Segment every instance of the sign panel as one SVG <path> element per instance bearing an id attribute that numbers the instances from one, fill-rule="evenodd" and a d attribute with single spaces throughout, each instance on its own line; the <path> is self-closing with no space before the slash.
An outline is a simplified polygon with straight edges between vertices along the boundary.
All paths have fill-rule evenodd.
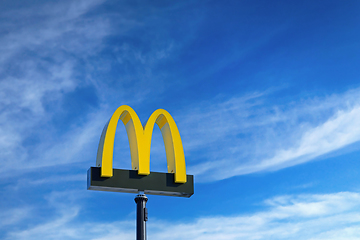
<path id="1" fill-rule="evenodd" d="M 187 183 L 174 183 L 174 174 L 157 172 L 152 172 L 148 175 L 138 175 L 136 170 L 113 169 L 113 175 L 111 178 L 105 177 L 101 177 L 101 169 L 98 167 L 91 167 L 88 171 L 88 190 L 94 190 L 118 192 L 137 193 L 142 190 L 146 194 L 161 195 L 170 196 L 189 197 L 194 194 L 193 181 L 193 175 L 187 175 Z"/>
<path id="2" fill-rule="evenodd" d="M 118 108 L 105 126 L 102 133 L 99 144 L 95 168 L 90 168 L 88 172 L 88 189 L 93 190 L 124 192 L 133 192 L 144 191 L 145 193 L 152 194 L 177 196 L 190 197 L 194 191 L 192 175 L 186 175 L 186 170 L 184 153 L 182 143 L 178 129 L 175 122 L 171 116 L 166 110 L 160 109 L 156 110 L 149 118 L 144 128 L 137 115 L 133 109 L 127 105 L 123 105 Z M 113 169 L 113 153 L 115 134 L 119 119 L 122 121 L 126 129 L 129 141 L 131 156 L 132 170 Z M 167 161 L 168 173 L 150 172 L 150 155 L 151 141 L 153 130 L 155 123 L 159 126 L 163 137 L 165 148 Z"/>

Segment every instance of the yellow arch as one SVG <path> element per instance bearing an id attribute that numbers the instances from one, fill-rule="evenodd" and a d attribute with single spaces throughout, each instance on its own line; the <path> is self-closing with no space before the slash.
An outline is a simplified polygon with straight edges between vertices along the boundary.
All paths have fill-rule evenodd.
<path id="1" fill-rule="evenodd" d="M 167 161 L 168 173 L 175 173 L 175 183 L 186 183 L 186 170 L 184 153 L 181 138 L 178 129 L 174 120 L 166 110 L 162 109 L 156 110 L 149 118 L 144 128 L 143 127 L 135 111 L 130 107 L 126 105 L 121 105 L 114 113 L 104 128 L 100 139 L 97 156 L 96 166 L 101 167 L 101 177 L 112 177 L 113 173 L 113 169 L 112 165 L 113 161 L 113 152 L 115 135 L 116 129 L 119 119 L 121 119 L 126 129 L 129 141 L 131 155 L 132 169 L 137 170 L 139 175 L 146 175 L 150 174 L 150 153 L 152 134 L 155 123 L 159 126 L 164 140 Z"/>

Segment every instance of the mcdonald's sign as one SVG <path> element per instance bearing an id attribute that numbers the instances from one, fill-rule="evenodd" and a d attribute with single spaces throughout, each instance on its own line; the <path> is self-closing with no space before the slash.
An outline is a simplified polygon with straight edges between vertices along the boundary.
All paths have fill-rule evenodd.
<path id="1" fill-rule="evenodd" d="M 103 129 L 98 148 L 96 163 L 96 167 L 91 167 L 88 171 L 88 189 L 93 190 L 123 192 L 137 193 L 139 191 L 143 191 L 148 194 L 164 195 L 190 197 L 194 192 L 193 175 L 187 175 L 183 147 L 179 131 L 175 122 L 171 115 L 165 109 L 159 109 L 152 113 L 144 127 L 142 125 L 139 118 L 134 110 L 130 107 L 126 105 L 121 105 L 114 113 Z M 119 120 L 125 125 L 130 147 L 132 170 L 113 169 L 113 156 L 114 142 L 116 130 Z M 164 141 L 167 163 L 168 173 L 150 172 L 150 152 L 152 135 L 155 123 L 159 126 Z"/>

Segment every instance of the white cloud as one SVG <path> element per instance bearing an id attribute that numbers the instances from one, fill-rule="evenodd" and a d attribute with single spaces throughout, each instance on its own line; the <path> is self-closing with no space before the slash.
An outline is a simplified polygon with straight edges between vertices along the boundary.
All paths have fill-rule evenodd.
<path id="1" fill-rule="evenodd" d="M 65 50 L 80 52 L 84 52 L 91 49 L 87 47 L 90 43 L 92 48 L 97 45 L 97 41 L 103 37 L 108 28 L 105 22 L 98 19 L 93 22 L 79 21 L 79 18 L 104 1 L 100 0 L 91 0 L 89 1 L 80 1 L 74 2 L 68 1 L 64 1 L 56 3 L 30 4 L 25 8 L 9 9 L 1 15 L 5 18 L 0 27 L 8 32 L 0 40 L 0 50 L 3 53 L 0 58 L 0 62 L 5 63 L 11 58 L 16 57 L 20 52 L 32 50 L 37 51 L 41 50 L 43 51 L 35 53 L 43 56 L 51 53 L 57 47 L 61 47 Z M 82 35 L 82 40 L 88 40 L 87 42 L 79 41 L 79 38 L 69 38 L 65 39 L 67 35 L 76 33 L 77 37 Z M 23 59 L 18 59 L 21 63 Z M 94 31 L 98 34 L 93 35 Z"/>
<path id="2" fill-rule="evenodd" d="M 180 222 L 176 220 L 169 222 L 154 219 L 150 217 L 148 224 L 149 238 L 158 239 L 194 239 L 198 240 L 207 239 L 271 239 L 299 239 L 303 240 L 326 239 L 359 239 L 360 221 L 360 194 L 353 192 L 341 192 L 333 194 L 295 195 L 281 196 L 266 200 L 264 204 L 265 209 L 254 213 L 234 216 L 217 216 L 201 217 L 192 221 Z M 79 209 L 68 205 L 62 205 L 63 210 L 61 215 L 52 220 L 29 228 L 16 231 L 9 231 L 6 239 L 36 239 L 40 237 L 44 239 L 120 239 L 133 239 L 135 234 L 135 221 L 99 222 L 76 221 L 79 216 Z M 57 198 L 62 197 L 61 193 Z"/>
<path id="3" fill-rule="evenodd" d="M 350 227 L 359 228 L 360 220 L 359 204 L 360 194 L 346 192 L 342 193 L 319 195 L 282 196 L 266 201 L 269 208 L 268 210 L 251 214 L 231 217 L 207 217 L 201 218 L 192 223 L 178 224 L 172 224 L 164 230 L 159 227 L 154 235 L 159 239 L 166 239 L 171 237 L 175 239 L 243 239 L 310 239 L 315 238 L 330 230 L 339 233 Z M 348 235 L 354 237 L 357 233 Z"/>
<path id="4" fill-rule="evenodd" d="M 109 23 L 101 17 L 87 18 L 83 16 L 104 1 L 62 1 L 57 3 L 30 4 L 26 8 L 8 9 L 4 13 L 0 28 L 7 33 L 0 38 L 0 64 L 3 66 L 0 71 L 0 96 L 1 100 L 0 107 L 1 114 L 0 119 L 0 157 L 3 167 L 1 171 L 6 172 L 15 168 L 20 169 L 33 168 L 57 164 L 52 158 L 34 158 L 34 152 L 42 151 L 41 156 L 45 152 L 54 154 L 54 146 L 59 146 L 51 135 L 52 127 L 47 124 L 54 114 L 60 112 L 61 102 L 65 94 L 73 91 L 77 88 L 87 84 L 87 79 L 80 80 L 77 76 L 78 72 L 77 67 L 79 59 L 92 56 L 102 49 L 102 39 L 110 34 Z M 59 137 L 65 140 L 79 152 L 87 142 L 92 140 L 92 133 L 86 132 L 90 123 L 95 125 L 90 127 L 99 127 L 96 123 L 97 118 L 91 118 L 84 128 L 74 127 L 70 128 L 77 134 L 75 138 L 68 132 Z M 24 145 L 24 139 L 41 136 L 44 140 L 41 144 L 34 147 L 28 147 Z M 64 161 L 69 161 L 69 156 L 63 155 L 59 164 Z M 70 153 L 68 149 L 62 149 L 64 153 Z M 77 140 L 76 144 L 71 140 Z"/>
<path id="5" fill-rule="evenodd" d="M 277 169 L 297 164 L 308 161 L 316 157 L 336 150 L 360 140 L 360 127 L 358 123 L 360 120 L 360 106 L 354 106 L 351 110 L 338 112 L 331 118 L 322 124 L 315 127 L 304 132 L 297 146 L 283 150 L 278 150 L 273 158 L 261 161 L 256 167 L 256 171 L 267 169 Z"/>
<path id="6" fill-rule="evenodd" d="M 312 99 L 297 103 L 291 103 L 281 106 L 266 104 L 267 95 L 258 93 L 225 101 L 212 102 L 206 105 L 190 109 L 184 116 L 178 114 L 180 120 L 179 127 L 182 135 L 188 161 L 190 163 L 189 172 L 196 175 L 198 181 L 210 181 L 228 178 L 234 176 L 263 171 L 272 171 L 292 166 L 313 160 L 317 157 L 327 154 L 345 147 L 360 140 L 360 128 L 358 124 L 360 120 L 359 89 L 355 89 L 340 95 L 334 95 L 321 99 Z M 192 154 L 200 150 L 205 154 L 196 155 L 198 159 L 208 159 L 197 164 L 192 158 Z"/>
<path id="7" fill-rule="evenodd" d="M 18 208 L 15 208 L 1 211 L 0 216 L 0 228 L 5 228 L 9 225 L 15 225 L 31 217 L 31 210 L 33 210 L 29 207 L 22 207 Z"/>
<path id="8" fill-rule="evenodd" d="M 23 153 L 26 157 L 13 159 L 10 161 L 4 161 L 4 166 L 0 170 L 2 178 L 12 176 L 23 173 L 25 171 L 32 171 L 41 168 L 67 164 L 71 164 L 84 161 L 84 160 L 91 161 L 90 164 L 95 164 L 95 159 L 98 141 L 105 121 L 103 116 L 107 116 L 110 114 L 104 114 L 102 110 L 97 112 L 91 113 L 86 116 L 84 123 L 79 126 L 72 126 L 69 131 L 55 138 L 52 135 L 51 131 L 43 135 L 43 141 L 33 149 L 31 156 L 27 156 L 25 149 Z M 13 156 L 19 153 L 12 152 L 8 155 Z"/>
<path id="9" fill-rule="evenodd" d="M 37 5 L 25 10 L 14 10 L 5 13 L 3 23 L 0 28 L 6 28 L 4 22 L 10 24 L 11 31 L 0 39 L 1 63 L 4 67 L 1 72 L 4 77 L 0 83 L 0 96 L 2 100 L 0 106 L 8 114 L 23 114 L 28 109 L 27 116 L 44 114 L 43 99 L 46 96 L 56 100 L 61 99 L 62 94 L 73 90 L 78 86 L 79 82 L 74 75 L 76 60 L 73 56 L 85 57 L 94 54 L 102 47 L 101 40 L 109 34 L 108 23 L 100 18 L 88 22 L 79 20 L 85 13 L 103 1 L 84 1 L 70 2 L 62 1 L 54 5 L 52 4 Z M 35 22 L 36 18 L 43 19 Z"/>
<path id="10" fill-rule="evenodd" d="M 29 3 L 25 8 L 5 9 L 3 16 L 3 20 L 0 24 L 0 29 L 6 33 L 0 37 L 0 63 L 3 67 L 0 71 L 0 112 L 0 160 L 3 165 L 1 172 L 7 172 L 16 168 L 18 174 L 25 170 L 33 170 L 37 168 L 85 160 L 91 146 L 96 151 L 97 142 L 102 128 L 114 109 L 108 110 L 109 106 L 123 102 L 124 96 L 128 97 L 127 103 L 140 103 L 155 89 L 161 92 L 163 76 L 156 76 L 152 71 L 156 64 L 169 57 L 174 48 L 172 40 L 152 40 L 145 43 L 154 45 L 149 52 L 133 46 L 127 38 L 117 44 L 111 44 L 111 57 L 102 51 L 109 46 L 107 41 L 109 36 L 125 37 L 127 31 L 144 27 L 144 23 L 139 23 L 139 17 L 132 9 L 123 7 L 113 14 L 105 13 L 91 14 L 105 1 L 99 0 L 70 1 L 35 3 Z M 62 104 L 65 97 L 85 86 L 89 86 L 94 89 L 99 106 L 91 109 L 84 113 L 84 122 L 63 120 L 69 128 L 57 129 L 49 123 L 67 110 Z M 113 76 L 111 68 L 119 63 L 116 69 L 124 72 L 114 79 L 109 80 L 101 75 Z M 27 139 L 31 146 L 26 146 Z"/>

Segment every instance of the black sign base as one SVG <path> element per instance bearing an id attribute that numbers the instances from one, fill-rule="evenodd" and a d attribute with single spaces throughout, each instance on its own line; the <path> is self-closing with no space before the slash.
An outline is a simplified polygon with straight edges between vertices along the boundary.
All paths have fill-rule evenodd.
<path id="1" fill-rule="evenodd" d="M 138 175 L 136 170 L 131 170 L 113 169 L 113 176 L 109 178 L 100 176 L 101 168 L 99 167 L 91 167 L 88 171 L 88 177 L 87 186 L 88 190 L 93 190 L 117 192 L 138 193 L 140 190 L 146 194 L 171 196 L 186 197 L 191 197 L 194 193 L 193 175 L 187 175 L 187 182 L 180 184 L 174 182 L 174 174 L 170 173 L 150 172 L 150 175 Z"/>

